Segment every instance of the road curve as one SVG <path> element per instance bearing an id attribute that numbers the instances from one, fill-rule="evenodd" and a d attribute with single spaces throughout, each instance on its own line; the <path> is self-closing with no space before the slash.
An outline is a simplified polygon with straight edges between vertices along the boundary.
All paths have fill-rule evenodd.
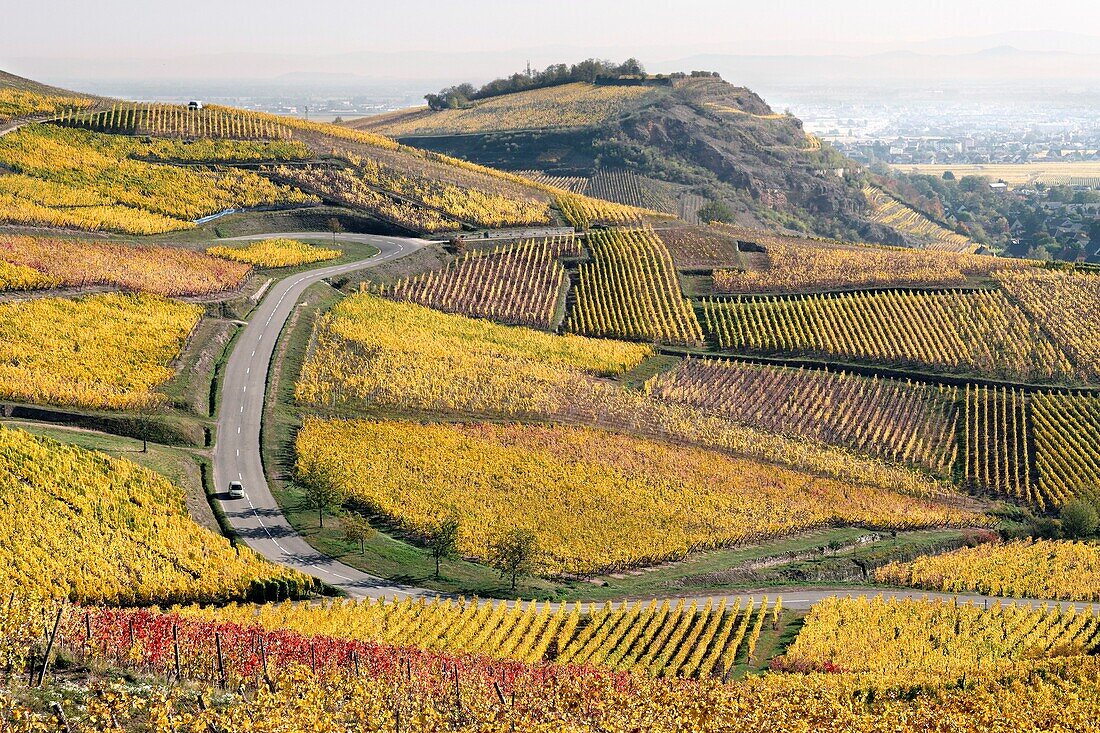
<path id="1" fill-rule="evenodd" d="M 355 598 L 391 598 L 441 595 L 438 591 L 396 584 L 345 565 L 313 549 L 289 524 L 270 491 L 261 461 L 260 436 L 266 381 L 278 336 L 305 289 L 325 278 L 400 258 L 429 243 L 423 240 L 348 233 L 336 235 L 338 239 L 372 244 L 380 250 L 376 256 L 350 263 L 311 270 L 286 277 L 271 288 L 244 328 L 225 367 L 214 457 L 214 473 L 218 499 L 233 529 L 250 547 L 273 562 L 292 567 L 320 579 Z M 831 596 L 873 596 L 944 599 L 978 604 L 1009 603 L 1015 600 L 972 594 L 955 594 L 865 586 L 837 586 L 820 588 L 774 587 L 750 591 L 701 595 L 686 593 L 666 596 L 672 599 L 698 600 L 701 606 L 707 598 L 734 600 L 782 595 L 785 608 L 804 610 Z M 241 480 L 245 487 L 245 499 L 231 501 L 224 494 L 231 480 Z M 299 232 L 280 235 L 295 238 L 332 237 L 330 232 Z M 1050 601 L 1051 605 L 1085 610 L 1092 604 Z M 270 238 L 270 234 L 234 238 L 241 240 Z M 1045 603 L 1037 599 L 1018 599 L 1019 603 Z"/>
<path id="2" fill-rule="evenodd" d="M 274 285 L 254 312 L 239 337 L 227 362 L 223 381 L 214 452 L 214 479 L 219 502 L 235 532 L 254 550 L 274 562 L 300 570 L 357 597 L 376 596 L 397 597 L 426 594 L 424 590 L 395 585 L 350 567 L 318 552 L 294 531 L 281 511 L 267 484 L 261 457 L 260 434 L 267 377 L 275 346 L 283 327 L 305 290 L 322 279 L 371 266 L 407 255 L 426 244 L 424 240 L 357 234 L 343 234 L 338 239 L 369 243 L 381 251 L 372 257 L 345 264 L 319 268 L 286 277 Z M 245 488 L 245 499 L 230 500 L 225 493 L 231 480 L 240 480 Z M 324 233 L 292 233 L 285 236 L 302 238 L 332 236 Z"/>

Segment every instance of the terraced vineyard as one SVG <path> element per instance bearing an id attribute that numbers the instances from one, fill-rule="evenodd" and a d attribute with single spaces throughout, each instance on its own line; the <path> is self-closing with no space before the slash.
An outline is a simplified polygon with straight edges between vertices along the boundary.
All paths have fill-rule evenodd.
<path id="1" fill-rule="evenodd" d="M 457 220 L 491 228 L 545 224 L 551 220 L 547 203 L 529 198 L 509 197 L 472 188 L 464 188 L 445 182 L 404 172 L 386 164 L 358 156 L 353 153 L 343 154 L 354 165 L 354 174 L 367 185 L 389 195 L 408 200 Z"/>
<path id="2" fill-rule="evenodd" d="M 0 222 L 140 234 L 153 234 L 192 228 L 192 220 L 227 209 L 267 205 L 312 203 L 317 199 L 274 183 L 252 172 L 235 169 L 205 169 L 157 164 L 138 159 L 146 152 L 164 149 L 156 143 L 145 143 L 135 138 L 112 138 L 85 131 L 46 125 L 31 125 L 0 139 L 0 163 L 23 175 L 18 189 L 0 190 Z"/>
<path id="3" fill-rule="evenodd" d="M 484 317 L 507 323 L 550 330 L 554 325 L 562 290 L 566 283 L 566 273 L 558 258 L 565 256 L 580 256 L 579 242 L 570 236 L 538 240 L 503 246 L 490 251 L 469 251 L 440 271 L 434 271 L 412 278 L 400 280 L 382 291 L 385 296 L 396 300 L 413 302 L 447 312 L 476 317 Z"/>
<path id="4" fill-rule="evenodd" d="M 125 245 L 100 241 L 0 235 L 0 263 L 23 273 L 23 279 L 15 280 L 0 267 L 0 290 L 27 290 L 66 286 L 73 287 L 108 286 L 130 291 L 140 291 L 169 296 L 190 296 L 216 293 L 241 287 L 251 270 L 247 265 L 228 262 L 179 247 Z"/>
<path id="5" fill-rule="evenodd" d="M 707 268 L 732 267 L 743 268 L 742 254 L 739 250 L 737 238 L 725 234 L 713 227 L 701 226 L 665 228 L 659 232 L 659 236 L 668 249 L 677 266 L 683 268 Z"/>
<path id="6" fill-rule="evenodd" d="M 644 215 L 656 213 L 617 203 L 570 193 L 564 191 L 556 194 L 555 199 L 556 204 L 568 222 L 578 230 L 586 230 L 595 225 L 612 225 L 634 227 L 642 226 Z"/>
<path id="7" fill-rule="evenodd" d="M 277 167 L 273 173 L 278 179 L 315 193 L 322 198 L 366 211 L 381 219 L 414 231 L 430 233 L 444 231 L 457 231 L 461 229 L 461 223 L 437 211 L 417 205 L 408 203 L 379 192 L 367 185 L 363 179 L 346 169 L 326 167 Z"/>
<path id="8" fill-rule="evenodd" d="M 1001 270 L 1031 268 L 1026 261 L 974 255 L 906 249 L 898 249 L 852 246 L 844 247 L 808 242 L 803 245 L 786 243 L 777 238 L 766 243 L 766 267 L 760 270 L 722 269 L 714 271 L 715 290 L 724 293 L 792 293 L 828 289 L 848 289 L 876 286 L 945 286 L 966 284 L 971 277 L 986 277 Z"/>
<path id="9" fill-rule="evenodd" d="M 590 178 L 584 193 L 589 196 L 640 208 L 672 215 L 676 214 L 677 205 L 670 186 L 663 182 L 621 170 L 599 171 Z"/>
<path id="10" fill-rule="evenodd" d="M 899 201 L 889 194 L 873 186 L 867 186 L 862 191 L 873 211 L 871 220 L 898 230 L 903 233 L 916 236 L 928 242 L 927 248 L 951 252 L 970 253 L 976 251 L 978 246 L 968 238 L 950 230 Z"/>
<path id="11" fill-rule="evenodd" d="M 284 630 L 458 654 L 470 654 L 535 663 L 545 660 L 568 665 L 590 665 L 660 677 L 707 678 L 726 676 L 738 662 L 752 658 L 764 624 L 778 624 L 781 618 L 781 599 L 770 605 L 767 596 L 728 606 L 724 600 L 703 605 L 652 601 L 583 610 L 579 604 L 551 609 L 550 604 L 518 603 L 510 608 L 506 604 L 466 600 L 408 600 L 392 602 L 332 602 L 321 605 L 269 606 L 187 607 L 180 610 L 185 618 L 234 622 L 249 627 L 258 624 L 269 631 Z"/>
<path id="12" fill-rule="evenodd" d="M 841 446 L 886 459 L 910 463 L 939 474 L 948 473 L 955 460 L 956 390 L 882 379 L 870 379 L 843 372 L 785 369 L 732 361 L 688 359 L 673 370 L 651 380 L 646 388 L 660 399 L 688 405 L 767 431 L 792 435 Z"/>
<path id="13" fill-rule="evenodd" d="M 658 237 L 650 231 L 612 231 L 590 233 L 587 242 L 593 261 L 581 264 L 574 302 L 567 325 L 570 331 L 587 335 L 694 345 L 702 340 L 702 333 L 690 304 L 682 296 L 671 257 Z"/>
<path id="14" fill-rule="evenodd" d="M 585 194 L 589 183 L 589 178 L 581 176 L 562 176 L 550 174 L 540 170 L 523 170 L 516 173 L 520 175 L 542 185 L 559 189 L 578 194 Z"/>
<path id="15" fill-rule="evenodd" d="M 879 582 L 946 592 L 977 593 L 1014 598 L 1044 598 L 1083 601 L 1100 601 L 1100 551 L 1095 544 L 1082 542 L 1038 540 L 1020 540 L 1006 543 L 993 542 L 938 555 L 922 556 L 910 562 L 895 562 L 876 570 L 875 577 Z"/>
<path id="16" fill-rule="evenodd" d="M 1076 372 L 1064 353 L 999 291 L 944 291 L 855 292 L 846 294 L 709 300 L 704 303 L 706 327 L 711 338 L 722 348 L 770 354 L 792 354 L 844 359 L 1030 381 L 1076 381 Z"/>

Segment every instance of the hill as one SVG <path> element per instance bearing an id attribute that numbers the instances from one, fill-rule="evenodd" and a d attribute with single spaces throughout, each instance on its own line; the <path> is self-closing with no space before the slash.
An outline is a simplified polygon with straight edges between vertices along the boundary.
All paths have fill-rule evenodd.
<path id="1" fill-rule="evenodd" d="M 92 107 L 99 102 L 99 98 L 47 85 L 0 70 L 0 127 L 11 120 L 40 115 L 54 114 L 65 109 L 84 109 Z"/>
<path id="2" fill-rule="evenodd" d="M 905 234 L 872 221 L 872 210 L 859 188 L 860 168 L 804 131 L 801 121 L 789 114 L 777 113 L 757 93 L 698 71 L 694 75 L 606 77 L 489 96 L 455 104 L 449 109 L 416 108 L 350 121 L 349 127 L 394 137 L 403 142 L 497 168 L 543 177 L 546 182 L 629 204 L 650 206 L 695 222 L 699 208 L 710 201 L 725 203 L 743 225 L 783 227 L 825 235 L 895 243 L 908 242 Z M 609 176 L 618 176 L 615 186 L 598 182 Z"/>

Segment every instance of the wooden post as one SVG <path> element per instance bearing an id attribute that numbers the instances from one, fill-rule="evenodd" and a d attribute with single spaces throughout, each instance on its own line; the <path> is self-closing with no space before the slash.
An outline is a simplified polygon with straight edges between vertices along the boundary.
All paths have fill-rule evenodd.
<path id="1" fill-rule="evenodd" d="M 54 714 L 57 718 L 60 726 L 68 733 L 72 733 L 72 729 L 62 707 L 58 701 L 52 701 L 50 706 Z"/>
<path id="2" fill-rule="evenodd" d="M 459 682 L 459 673 L 457 663 L 454 669 L 454 682 L 455 700 L 456 706 L 461 713 L 462 710 L 462 703 Z"/>
<path id="3" fill-rule="evenodd" d="M 58 610 L 48 642 L 41 669 L 38 678 L 38 686 L 41 687 L 48 669 L 51 656 L 55 643 L 59 628 L 60 623 L 64 610 L 64 606 L 60 606 Z"/>
<path id="4" fill-rule="evenodd" d="M 221 642 L 220 637 L 220 632 L 215 632 L 215 641 L 217 657 L 218 671 L 222 689 L 226 687 L 226 676 Z"/>
<path id="5" fill-rule="evenodd" d="M 310 659 L 311 671 L 316 675 L 316 664 L 315 647 L 313 642 L 311 641 L 309 646 L 310 654 Z"/>
<path id="6" fill-rule="evenodd" d="M 352 650 L 352 661 L 355 675 L 358 677 L 361 676 L 359 662 L 359 658 L 357 650 Z"/>
<path id="7" fill-rule="evenodd" d="M 177 624 L 174 623 L 172 627 L 172 632 L 174 652 L 174 658 L 175 672 L 177 683 L 182 683 L 182 677 L 178 636 L 178 631 Z"/>
<path id="8" fill-rule="evenodd" d="M 498 682 L 494 680 L 493 686 L 498 697 L 499 701 L 502 706 L 505 706 L 507 703 L 506 699 Z"/>
<path id="9" fill-rule="evenodd" d="M 266 652 L 266 643 L 264 637 L 259 638 L 260 653 L 264 680 L 270 691 L 274 693 L 275 691 L 275 686 L 269 675 Z"/>

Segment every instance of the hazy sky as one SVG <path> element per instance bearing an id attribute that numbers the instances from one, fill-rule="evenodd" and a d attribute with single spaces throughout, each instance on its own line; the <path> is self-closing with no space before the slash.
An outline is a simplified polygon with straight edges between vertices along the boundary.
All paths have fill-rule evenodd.
<path id="1" fill-rule="evenodd" d="M 315 71 L 335 71 L 336 64 L 315 62 L 316 58 L 345 54 L 363 55 L 343 71 L 375 75 L 393 72 L 376 54 L 428 53 L 427 63 L 441 53 L 530 55 L 539 65 L 572 52 L 620 58 L 631 53 L 654 62 L 699 53 L 767 54 L 810 53 L 862 54 L 908 47 L 925 40 L 1037 30 L 1088 33 L 1100 28 L 1100 2 L 1089 0 L 823 0 L 812 1 L 652 0 L 464 0 L 456 3 L 427 0 L 293 0 L 172 0 L 1 0 L 5 27 L 0 28 L 0 66 L 21 73 L 45 72 L 73 77 L 112 74 L 150 75 L 187 73 L 252 76 L 267 70 L 282 74 L 292 67 Z M 258 54 L 288 59 L 287 65 L 229 61 Z M 421 74 L 431 63 L 409 65 L 412 74 Z"/>

